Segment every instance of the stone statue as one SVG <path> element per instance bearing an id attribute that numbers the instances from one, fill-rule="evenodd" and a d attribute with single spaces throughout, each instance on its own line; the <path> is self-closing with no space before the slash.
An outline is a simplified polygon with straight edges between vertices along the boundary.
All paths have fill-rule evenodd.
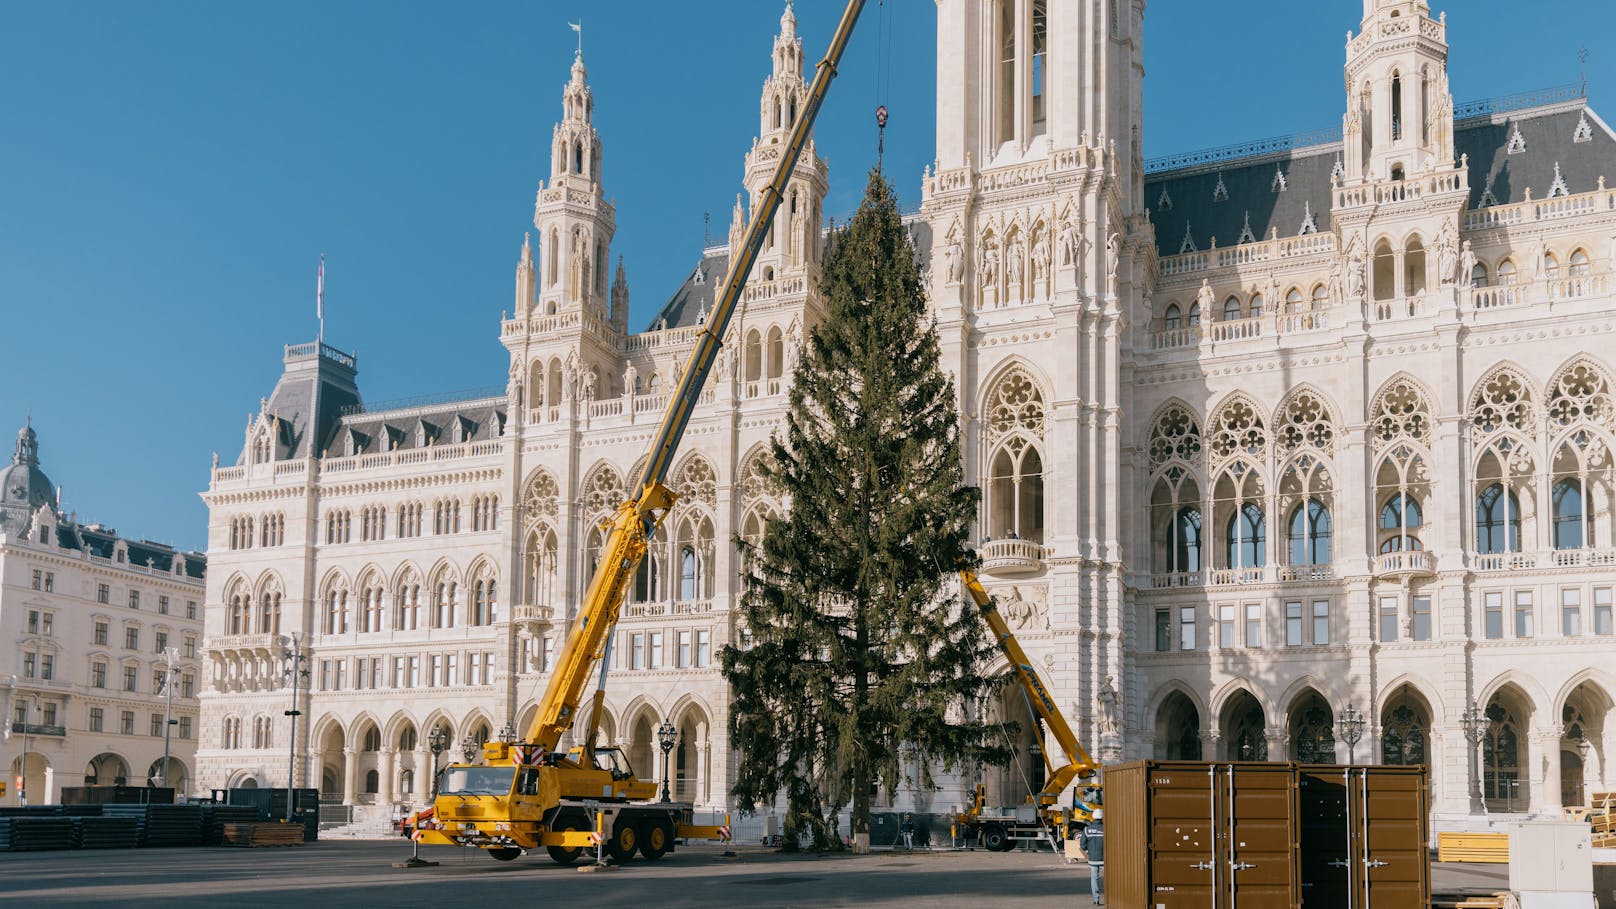
<path id="1" fill-rule="evenodd" d="M 1000 609 L 1007 623 L 1018 629 L 1025 629 L 1032 621 L 1036 612 L 1036 605 L 1023 598 L 1020 587 L 1012 587 L 1009 595 L 1005 599 Z"/>
<path id="2" fill-rule="evenodd" d="M 1472 249 L 1472 242 L 1466 239 L 1463 243 L 1460 259 L 1458 282 L 1461 286 L 1470 286 L 1473 281 L 1473 276 L 1477 262 L 1477 257 Z"/>
<path id="3" fill-rule="evenodd" d="M 1364 292 L 1365 274 L 1365 259 L 1361 248 L 1354 242 L 1349 255 L 1348 265 L 1346 275 L 1346 292 L 1349 300 L 1358 300 L 1362 298 Z"/>
<path id="4" fill-rule="evenodd" d="M 633 363 L 629 362 L 626 366 L 624 374 L 624 391 L 625 395 L 632 395 L 637 393 L 637 370 Z"/>
<path id="5" fill-rule="evenodd" d="M 1042 281 L 1047 277 L 1050 259 L 1049 245 L 1047 235 L 1039 237 L 1034 243 L 1032 252 L 1033 270 L 1033 277 L 1035 281 Z"/>
<path id="6" fill-rule="evenodd" d="M 993 246 L 989 245 L 983 249 L 979 273 L 983 288 L 991 287 L 997 282 L 998 258 L 997 250 Z"/>
<path id="7" fill-rule="evenodd" d="M 593 365 L 582 371 L 581 377 L 582 381 L 582 397 L 585 402 L 593 402 L 595 398 L 596 386 L 598 379 L 597 370 Z"/>
<path id="8" fill-rule="evenodd" d="M 1120 264 L 1120 233 L 1112 232 L 1106 241 L 1107 261 L 1107 279 L 1114 287 Z"/>
<path id="9" fill-rule="evenodd" d="M 1023 245 L 1018 240 L 1008 247 L 1006 253 L 1006 268 L 1008 283 L 1016 285 L 1021 285 L 1023 279 L 1024 263 Z"/>
<path id="10" fill-rule="evenodd" d="M 1096 697 L 1099 708 L 1099 728 L 1102 733 L 1115 733 L 1118 729 L 1119 701 L 1119 695 L 1113 683 L 1113 677 L 1107 675 Z"/>
<path id="11" fill-rule="evenodd" d="M 1442 286 L 1458 283 L 1462 280 L 1458 273 L 1459 260 L 1457 247 L 1448 225 L 1444 225 L 1443 229 L 1438 241 L 1438 260 L 1439 282 Z"/>
<path id="12" fill-rule="evenodd" d="M 963 279 L 963 250 L 962 246 L 957 238 L 951 238 L 945 252 L 947 282 L 951 284 L 960 284 Z"/>
<path id="13" fill-rule="evenodd" d="M 575 352 L 568 355 L 564 370 L 563 400 L 571 398 L 577 386 L 579 370 Z"/>
<path id="14" fill-rule="evenodd" d="M 1080 253 L 1078 244 L 1077 231 L 1072 222 L 1068 220 L 1062 224 L 1058 241 L 1060 253 L 1060 265 L 1076 267 Z"/>
<path id="15" fill-rule="evenodd" d="M 1213 314 L 1214 298 L 1214 293 L 1207 279 L 1203 279 L 1202 285 L 1198 291 L 1196 301 L 1203 319 L 1211 319 Z"/>
<path id="16" fill-rule="evenodd" d="M 1344 282 L 1342 265 L 1339 259 L 1335 259 L 1332 263 L 1331 271 L 1328 280 L 1329 295 L 1332 301 L 1339 301 L 1343 299 Z"/>

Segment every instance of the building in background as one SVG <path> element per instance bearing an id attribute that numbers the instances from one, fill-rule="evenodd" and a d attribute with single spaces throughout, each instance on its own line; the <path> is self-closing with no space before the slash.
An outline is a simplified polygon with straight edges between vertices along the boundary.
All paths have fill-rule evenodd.
<path id="1" fill-rule="evenodd" d="M 1459 826 L 1480 812 L 1545 814 L 1616 778 L 1606 766 L 1616 681 L 1599 663 L 1611 644 L 1613 362 L 1606 351 L 1616 245 L 1616 138 L 1575 89 L 1455 106 L 1447 82 L 1446 23 L 1421 0 L 1365 0 L 1361 30 L 1347 41 L 1342 129 L 1146 162 L 1141 139 L 1143 4 L 1072 0 L 939 0 L 936 164 L 922 176 L 920 212 L 909 220 L 929 276 L 946 365 L 958 382 L 969 478 L 985 491 L 979 531 L 984 577 L 1082 736 L 1105 759 L 1190 756 L 1430 763 L 1440 822 Z M 285 784 L 290 693 L 280 666 L 288 635 L 309 646 L 311 677 L 296 749 L 299 781 L 355 806 L 420 800 L 431 769 L 428 732 L 441 727 L 456 746 L 528 720 L 601 546 L 601 522 L 621 500 L 725 275 L 729 246 L 710 247 L 645 332 L 629 333 L 623 264 L 608 281 L 614 213 L 604 189 L 603 146 L 581 56 L 574 66 L 500 337 L 509 354 L 507 386 L 479 399 L 364 406 L 352 357 L 322 344 L 286 347 L 283 378 L 247 427 L 238 463 L 215 469 L 209 491 L 208 675 L 199 766 L 209 783 Z M 721 808 L 732 776 L 718 649 L 734 638 L 740 570 L 730 539 L 758 534 L 772 502 L 757 477 L 804 335 L 825 314 L 817 290 L 828 167 L 811 152 L 800 162 L 671 476 L 681 499 L 637 577 L 616 638 L 603 735 L 627 748 L 643 776 L 657 773 L 654 729 L 666 718 L 679 728 L 671 769 L 678 797 Z M 734 244 L 804 99 L 803 55 L 789 7 L 776 36 L 729 238 Z M 991 708 L 1024 724 L 1018 766 L 989 772 L 989 802 L 1017 804 L 1042 771 L 1036 729 L 1015 697 Z M 894 810 L 943 811 L 963 802 L 966 782 L 934 792 L 882 793 Z"/>
<path id="2" fill-rule="evenodd" d="M 181 793 L 193 792 L 205 557 L 144 540 L 129 540 L 98 524 L 84 524 L 60 509 L 56 491 L 41 468 L 36 431 L 26 426 L 19 432 L 11 464 L 0 472 L 0 641 L 0 681 L 5 705 L 0 764 L 7 768 L 5 805 L 58 803 L 63 787 L 168 784 Z M 168 763 L 165 771 L 165 728 L 168 733 Z"/>

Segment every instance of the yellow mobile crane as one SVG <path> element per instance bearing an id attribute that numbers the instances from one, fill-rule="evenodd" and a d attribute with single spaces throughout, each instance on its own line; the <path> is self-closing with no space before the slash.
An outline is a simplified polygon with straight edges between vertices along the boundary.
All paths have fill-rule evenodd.
<path id="1" fill-rule="evenodd" d="M 818 63 L 808 99 L 782 153 L 774 177 L 762 193 L 720 295 L 704 327 L 653 442 L 633 497 L 618 508 L 597 567 L 532 723 L 518 742 L 490 741 L 483 746 L 481 763 L 451 764 L 440 773 L 430 817 L 418 817 L 411 835 L 422 844 L 478 846 L 503 862 L 543 846 L 558 863 L 569 864 L 600 838 L 614 859 L 625 861 L 637 851 L 651 861 L 672 850 L 677 838 L 716 838 L 720 828 L 692 826 L 688 804 L 646 802 L 655 795 L 655 784 L 638 780 L 621 749 L 596 747 L 594 740 L 604 692 L 611 639 L 627 589 L 652 537 L 675 502 L 675 493 L 664 485 L 671 462 L 720 347 L 721 341 L 861 12 L 865 0 L 850 0 L 824 58 Z M 555 748 L 575 723 L 592 671 L 599 664 L 599 678 L 590 719 L 577 745 L 562 755 Z M 593 829 L 609 813 L 609 829 Z"/>
<path id="2" fill-rule="evenodd" d="M 1011 851 L 1020 840 L 1068 839 L 1091 820 L 1093 794 L 1086 801 L 1078 799 L 1075 790 L 1071 806 L 1060 805 L 1060 795 L 1075 779 L 1091 780 L 1100 766 L 1082 746 L 1011 630 L 973 571 L 961 570 L 962 587 L 968 593 L 999 644 L 1013 670 L 1030 707 L 1057 739 L 1068 761 L 1057 768 L 1047 752 L 1043 755 L 1046 767 L 1045 783 L 1039 791 L 1030 795 L 1027 810 L 1011 815 L 990 815 L 983 812 L 985 786 L 977 784 L 971 808 L 954 819 L 964 839 L 979 839 L 986 848 L 996 851 Z"/>

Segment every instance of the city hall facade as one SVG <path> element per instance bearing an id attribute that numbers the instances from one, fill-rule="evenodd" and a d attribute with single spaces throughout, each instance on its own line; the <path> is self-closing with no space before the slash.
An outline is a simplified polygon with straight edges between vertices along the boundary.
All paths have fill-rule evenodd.
<path id="1" fill-rule="evenodd" d="M 1483 814 L 1549 814 L 1616 780 L 1607 765 L 1616 674 L 1604 668 L 1614 642 L 1612 262 L 1616 257 L 1616 137 L 1575 89 L 1456 106 L 1447 80 L 1447 23 L 1421 0 L 1365 0 L 1361 28 L 1347 38 L 1340 129 L 1147 162 L 1141 153 L 1143 3 L 1090 0 L 938 0 L 937 153 L 920 180 L 913 230 L 963 420 L 967 477 L 984 491 L 977 538 L 985 579 L 1084 741 L 1105 760 L 1200 757 L 1429 764 L 1438 823 L 1458 827 Z M 442 728 L 451 752 L 530 718 L 601 546 L 603 521 L 622 500 L 725 275 L 730 254 L 804 102 L 808 72 L 789 6 L 773 43 L 727 244 L 710 247 L 645 331 L 630 331 L 625 267 L 610 254 L 615 218 L 584 60 L 574 60 L 529 236 L 520 245 L 513 302 L 487 301 L 509 359 L 507 388 L 482 399 L 367 408 L 353 357 L 320 342 L 285 347 L 283 377 L 245 428 L 240 458 L 212 472 L 198 785 L 285 785 L 288 765 L 326 797 L 379 813 L 423 800 L 433 760 L 429 732 Z M 642 777 L 662 773 L 654 730 L 666 719 L 679 731 L 669 762 L 676 795 L 721 810 L 734 772 L 718 651 L 733 639 L 742 571 L 733 545 L 784 507 L 758 479 L 804 338 L 826 314 L 819 286 L 828 165 L 809 149 L 798 166 L 671 473 L 680 499 L 634 583 L 615 639 L 602 735 L 626 748 Z M 882 793 L 884 805 L 943 812 L 964 801 L 968 777 L 940 790 Z M 307 658 L 296 744 L 283 715 L 294 699 L 283 655 L 293 633 Z M 989 801 L 1020 803 L 1021 771 L 989 770 Z"/>

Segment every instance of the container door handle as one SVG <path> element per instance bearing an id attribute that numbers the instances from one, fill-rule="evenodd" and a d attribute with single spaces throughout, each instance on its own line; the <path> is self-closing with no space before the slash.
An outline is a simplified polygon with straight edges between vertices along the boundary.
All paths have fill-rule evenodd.
<path id="1" fill-rule="evenodd" d="M 1350 861 L 1343 859 L 1339 860 L 1335 860 L 1328 863 L 1330 867 L 1345 868 L 1350 866 Z"/>
<path id="2" fill-rule="evenodd" d="M 1231 861 L 1230 864 L 1231 870 L 1238 872 L 1251 869 L 1257 867 L 1255 864 L 1243 862 L 1238 862 L 1238 863 Z"/>
<path id="3" fill-rule="evenodd" d="M 1203 862 L 1198 862 L 1191 866 L 1192 870 L 1211 871 L 1215 869 L 1215 863 L 1208 861 Z"/>
<path id="4" fill-rule="evenodd" d="M 1389 861 L 1375 860 L 1370 860 L 1366 859 L 1364 863 L 1367 868 L 1378 868 L 1387 866 L 1391 864 Z"/>

